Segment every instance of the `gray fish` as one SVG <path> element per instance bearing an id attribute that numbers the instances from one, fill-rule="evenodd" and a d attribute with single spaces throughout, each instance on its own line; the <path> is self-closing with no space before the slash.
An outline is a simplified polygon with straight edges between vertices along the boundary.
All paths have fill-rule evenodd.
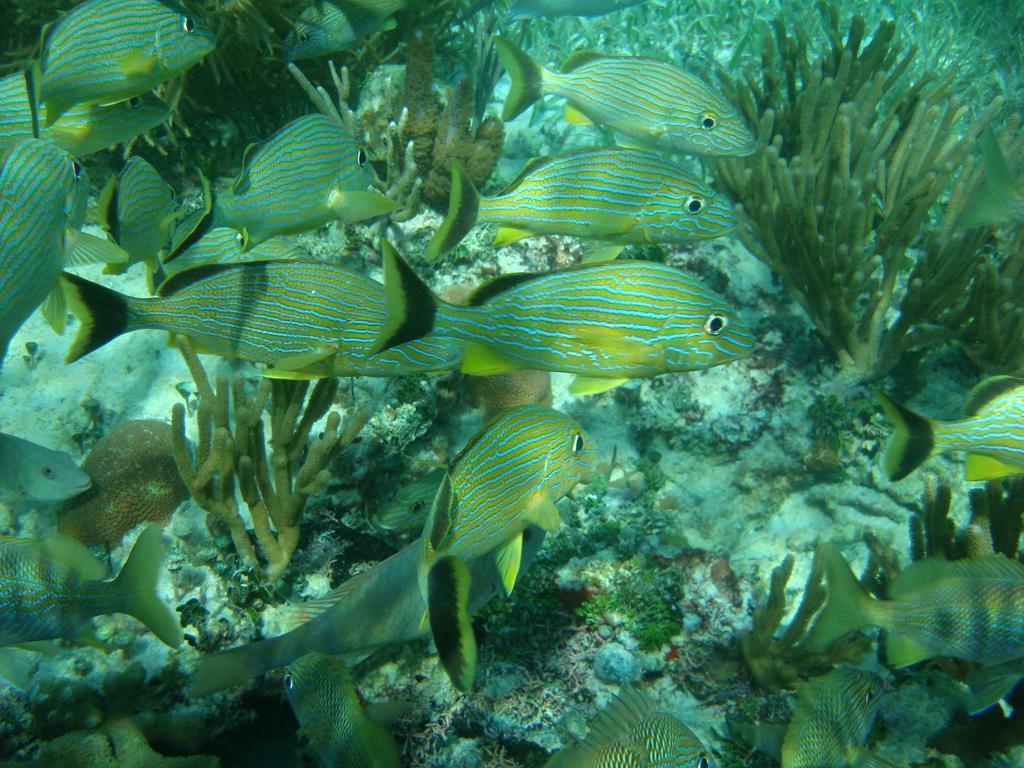
<path id="1" fill-rule="evenodd" d="M 67 453 L 49 449 L 24 439 L 0 432 L 0 493 L 15 498 L 23 497 L 37 501 L 52 502 L 65 500 L 85 491 L 91 486 L 91 478 L 77 466 Z"/>
<path id="2" fill-rule="evenodd" d="M 405 8 L 408 0 L 317 0 L 303 11 L 294 28 L 286 37 L 283 52 L 284 58 L 289 61 L 295 61 L 328 55 L 348 48 L 358 40 L 380 31 L 393 29 L 397 24 L 391 15 Z"/>
<path id="3" fill-rule="evenodd" d="M 597 17 L 646 2 L 644 0 L 517 0 L 511 5 L 508 21 L 518 21 L 531 18 L 545 17 L 574 16 Z"/>

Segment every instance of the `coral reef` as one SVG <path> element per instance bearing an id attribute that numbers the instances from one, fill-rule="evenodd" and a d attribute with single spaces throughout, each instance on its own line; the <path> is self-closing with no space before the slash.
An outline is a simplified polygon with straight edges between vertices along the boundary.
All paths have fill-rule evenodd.
<path id="1" fill-rule="evenodd" d="M 369 417 L 362 412 L 351 415 L 342 429 L 341 415 L 334 411 L 328 414 L 322 433 L 306 446 L 312 427 L 326 414 L 333 403 L 338 384 L 336 379 L 320 379 L 305 402 L 309 383 L 262 379 L 251 394 L 243 378 L 236 376 L 230 383 L 225 375 L 218 376 L 213 386 L 195 352 L 184 339 L 178 342 L 198 389 L 198 407 L 195 415 L 198 439 L 194 460 L 185 433 L 185 406 L 179 403 L 172 410 L 174 455 L 178 468 L 195 502 L 229 530 L 238 554 L 251 566 L 258 562 L 256 547 L 266 564 L 265 577 L 273 583 L 285 569 L 298 543 L 301 513 L 309 496 L 323 488 L 331 476 L 326 464 L 357 436 Z M 255 547 L 237 506 L 236 488 L 252 516 Z M 270 418 L 269 448 L 264 433 L 263 410 L 269 406 Z"/>
<path id="2" fill-rule="evenodd" d="M 59 530 L 87 544 L 96 544 L 110 549 L 119 545 L 124 534 L 140 523 L 151 522 L 161 525 L 166 523 L 174 511 L 190 495 L 179 475 L 173 454 L 170 424 L 148 418 L 118 423 L 91 449 L 81 467 L 93 478 L 93 485 L 87 492 L 65 502 L 59 513 Z"/>
<path id="3" fill-rule="evenodd" d="M 951 92 L 948 78 L 930 72 L 906 83 L 915 50 L 902 51 L 893 22 L 881 21 L 868 42 L 864 18 L 854 15 L 844 40 L 835 7 L 820 5 L 829 47 L 812 60 L 808 33 L 803 28 L 790 32 L 782 15 L 773 22 L 774 36 L 765 37 L 761 81 L 749 74 L 741 80 L 723 76 L 723 88 L 751 124 L 759 126 L 759 146 L 749 158 L 718 159 L 712 164 L 717 185 L 737 202 L 741 238 L 753 254 L 770 266 L 782 279 L 842 363 L 860 378 L 873 379 L 888 373 L 905 351 L 925 349 L 952 338 L 970 315 L 967 303 L 972 278 L 981 261 L 978 249 L 984 234 L 960 229 L 961 217 L 978 175 L 968 157 L 984 127 L 999 113 L 1003 100 L 996 98 L 965 128 L 968 111 Z M 955 187 L 937 224 L 932 224 L 931 211 L 949 187 L 949 180 L 962 165 L 965 181 Z M 916 258 L 907 260 L 907 248 L 919 247 Z"/>
<path id="4" fill-rule="evenodd" d="M 545 371 L 522 370 L 489 376 L 464 375 L 463 382 L 466 402 L 472 406 L 483 410 L 483 418 L 486 422 L 503 411 L 522 405 L 539 404 L 552 405 L 551 376 Z"/>

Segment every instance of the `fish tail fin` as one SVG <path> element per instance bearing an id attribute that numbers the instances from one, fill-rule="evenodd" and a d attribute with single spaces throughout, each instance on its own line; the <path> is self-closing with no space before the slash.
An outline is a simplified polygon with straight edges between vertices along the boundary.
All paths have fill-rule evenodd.
<path id="1" fill-rule="evenodd" d="M 510 76 L 511 84 L 503 107 L 502 120 L 506 122 L 515 118 L 543 96 L 544 69 L 539 65 L 524 51 L 505 37 L 499 36 L 495 38 L 496 51 L 502 64 Z"/>
<path id="2" fill-rule="evenodd" d="M 138 538 L 121 570 L 112 583 L 112 587 L 123 599 L 121 611 L 135 617 L 143 623 L 162 641 L 169 646 L 176 647 L 182 643 L 183 635 L 178 619 L 173 612 L 157 595 L 158 578 L 161 572 L 165 549 L 159 528 L 151 525 L 146 527 Z"/>
<path id="3" fill-rule="evenodd" d="M 130 298 L 112 290 L 65 271 L 60 277 L 69 309 L 79 320 L 80 328 L 67 354 L 66 362 L 71 363 L 104 345 L 113 339 L 129 330 Z"/>
<path id="4" fill-rule="evenodd" d="M 827 601 L 807 639 L 806 646 L 813 651 L 823 650 L 836 640 L 851 632 L 872 624 L 871 608 L 874 601 L 857 579 L 837 548 L 831 544 L 821 545 L 819 552 L 822 558 L 827 586 Z"/>
<path id="5" fill-rule="evenodd" d="M 476 641 L 468 613 L 470 578 L 468 568 L 461 559 L 451 556 L 443 556 L 432 565 L 428 577 L 428 608 L 430 627 L 441 663 L 455 687 L 460 691 L 467 692 L 473 687 L 477 657 Z"/>
<path id="6" fill-rule="evenodd" d="M 1012 201 L 1020 195 L 1016 190 L 1016 184 L 992 129 L 988 127 L 984 133 L 981 140 L 983 153 L 984 177 L 981 188 L 969 201 L 960 220 L 960 226 L 964 228 L 1004 224 L 1012 218 Z"/>
<path id="7" fill-rule="evenodd" d="M 433 330 L 436 313 L 440 300 L 413 270 L 389 242 L 383 240 L 382 247 L 385 291 L 387 304 L 387 318 L 371 354 L 378 354 L 391 348 L 423 337 Z"/>
<path id="8" fill-rule="evenodd" d="M 896 481 L 904 478 L 917 468 L 935 452 L 935 436 L 933 422 L 896 403 L 879 389 L 876 394 L 886 415 L 894 426 L 894 432 L 884 456 L 884 469 L 891 480 Z"/>
<path id="9" fill-rule="evenodd" d="M 475 224 L 479 214 L 480 196 L 468 174 L 459 162 L 453 161 L 451 171 L 451 185 L 448 211 L 439 227 L 429 242 L 424 255 L 428 261 L 434 261 L 457 245 Z"/>

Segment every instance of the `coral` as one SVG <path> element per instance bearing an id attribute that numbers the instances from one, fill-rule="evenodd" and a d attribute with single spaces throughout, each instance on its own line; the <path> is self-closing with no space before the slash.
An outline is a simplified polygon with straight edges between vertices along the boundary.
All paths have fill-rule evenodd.
<path id="1" fill-rule="evenodd" d="M 488 421 L 501 412 L 519 406 L 539 403 L 551 406 L 552 399 L 550 374 L 546 371 L 520 370 L 489 376 L 464 375 L 463 380 L 466 401 L 474 407 L 483 409 L 484 420 Z"/>
<path id="2" fill-rule="evenodd" d="M 812 60 L 806 30 L 788 31 L 783 17 L 776 18 L 773 36 L 765 37 L 761 81 L 748 74 L 742 81 L 723 76 L 723 88 L 751 124 L 759 125 L 759 145 L 751 157 L 719 159 L 712 163 L 717 185 L 735 200 L 743 243 L 778 274 L 844 366 L 865 380 L 886 374 L 907 350 L 923 351 L 954 336 L 972 313 L 967 306 L 972 278 L 982 259 L 978 247 L 985 234 L 960 228 L 961 217 L 977 179 L 968 155 L 983 129 L 1001 108 L 1002 99 L 996 98 L 967 126 L 967 111 L 952 94 L 948 78 L 926 72 L 908 85 L 906 75 L 916 51 L 903 52 L 895 36 L 895 23 L 883 20 L 866 43 L 864 18 L 855 15 L 844 41 L 835 8 L 821 5 L 828 50 Z M 946 191 L 951 179 L 960 167 L 967 182 L 956 185 L 936 225 L 930 212 Z M 907 249 L 918 246 L 917 258 L 907 259 Z"/>
<path id="3" fill-rule="evenodd" d="M 143 419 L 119 423 L 96 443 L 81 466 L 93 478 L 93 485 L 87 492 L 65 502 L 59 513 L 59 530 L 87 544 L 102 545 L 109 549 L 119 545 L 125 533 L 141 522 L 166 523 L 176 508 L 190 496 L 181 479 L 174 460 L 170 425 L 159 420 Z"/>
<path id="4" fill-rule="evenodd" d="M 283 573 L 298 543 L 300 518 L 308 497 L 324 488 L 330 476 L 326 465 L 345 446 L 354 440 L 368 419 L 365 413 L 352 414 L 342 430 L 341 416 L 336 412 L 329 413 L 321 435 L 307 443 L 312 427 L 329 410 L 338 386 L 337 379 L 320 379 L 306 400 L 309 383 L 262 379 L 254 392 L 249 392 L 242 377 L 218 376 L 213 387 L 196 353 L 183 338 L 178 343 L 197 386 L 199 403 L 195 416 L 198 436 L 195 459 L 191 455 L 185 433 L 185 406 L 176 403 L 172 412 L 174 455 L 179 470 L 195 502 L 229 530 L 236 550 L 249 565 L 257 564 L 256 545 L 266 564 L 265 578 L 273 582 Z M 240 515 L 235 492 L 237 488 L 252 517 L 255 546 Z M 264 432 L 263 411 L 269 405 L 269 457 Z"/>
<path id="5" fill-rule="evenodd" d="M 789 624 L 780 636 L 775 636 L 787 611 L 785 590 L 791 576 L 794 564 L 793 556 L 788 556 L 772 572 L 769 593 L 765 602 L 754 610 L 753 630 L 739 639 L 741 652 L 753 677 L 761 688 L 771 691 L 793 688 L 799 680 L 822 674 L 838 663 L 856 663 L 870 649 L 871 641 L 862 635 L 853 635 L 836 642 L 825 652 L 812 652 L 803 645 L 811 619 L 824 603 L 823 572 L 819 557 L 816 553 L 804 590 L 801 602 Z"/>

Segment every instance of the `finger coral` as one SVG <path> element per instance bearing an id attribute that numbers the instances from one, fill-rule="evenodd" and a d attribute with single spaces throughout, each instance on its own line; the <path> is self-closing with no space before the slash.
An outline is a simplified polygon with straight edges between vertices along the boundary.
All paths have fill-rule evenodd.
<path id="1" fill-rule="evenodd" d="M 93 478 L 93 485 L 88 491 L 66 502 L 59 512 L 59 530 L 87 544 L 113 548 L 119 545 L 125 533 L 142 522 L 165 524 L 177 507 L 188 498 L 188 491 L 178 473 L 173 454 L 170 425 L 160 420 L 144 419 L 123 422 L 112 428 L 92 449 L 81 466 Z"/>

